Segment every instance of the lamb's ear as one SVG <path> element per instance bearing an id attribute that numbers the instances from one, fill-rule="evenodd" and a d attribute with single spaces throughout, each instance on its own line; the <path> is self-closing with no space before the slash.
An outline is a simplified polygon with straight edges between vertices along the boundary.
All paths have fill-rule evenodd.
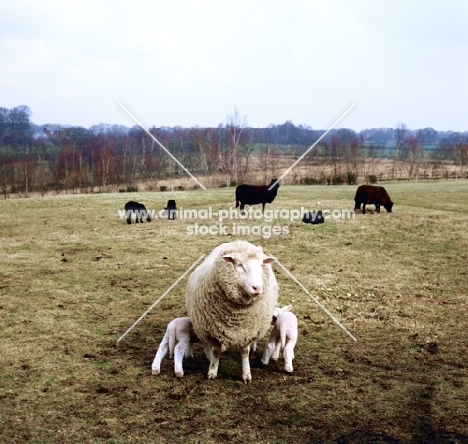
<path id="1" fill-rule="evenodd" d="M 291 312 L 292 310 L 292 305 L 288 305 L 283 307 L 282 306 L 282 310 L 285 312 Z"/>
<path id="2" fill-rule="evenodd" d="M 263 264 L 270 264 L 276 261 L 277 259 L 276 257 L 268 256 L 267 257 L 264 253 L 263 258 Z"/>
<path id="3" fill-rule="evenodd" d="M 234 259 L 232 254 L 227 254 L 223 256 L 222 255 L 222 259 L 225 261 L 230 263 L 234 263 Z"/>

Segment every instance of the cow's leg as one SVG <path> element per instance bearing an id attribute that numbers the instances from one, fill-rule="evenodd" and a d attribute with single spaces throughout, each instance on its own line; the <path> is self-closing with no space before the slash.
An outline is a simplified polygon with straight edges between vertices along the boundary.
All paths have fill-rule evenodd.
<path id="1" fill-rule="evenodd" d="M 377 203 L 375 204 L 376 208 L 376 212 L 379 213 L 380 213 L 380 204 Z"/>
<path id="2" fill-rule="evenodd" d="M 364 201 L 363 205 L 363 209 L 362 214 L 365 214 L 366 203 Z"/>
<path id="3" fill-rule="evenodd" d="M 265 203 L 262 203 L 262 215 L 264 213 Z"/>
<path id="4" fill-rule="evenodd" d="M 248 344 L 241 349 L 242 369 L 242 374 L 243 382 L 247 384 L 251 382 L 251 373 L 250 368 L 249 355 L 250 345 Z"/>
<path id="5" fill-rule="evenodd" d="M 242 202 L 241 201 L 240 208 L 240 213 L 241 215 L 245 215 L 244 207 L 244 203 Z"/>

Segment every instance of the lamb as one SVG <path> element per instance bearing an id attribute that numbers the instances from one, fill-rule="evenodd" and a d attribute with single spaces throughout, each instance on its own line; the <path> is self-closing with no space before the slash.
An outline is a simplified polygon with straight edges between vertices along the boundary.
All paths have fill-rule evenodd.
<path id="1" fill-rule="evenodd" d="M 279 357 L 280 351 L 283 350 L 284 360 L 284 370 L 289 373 L 293 372 L 292 360 L 294 359 L 294 348 L 296 344 L 298 335 L 298 326 L 297 317 L 291 312 L 292 308 L 291 304 L 281 308 L 277 308 L 274 313 L 272 323 L 274 326 L 270 336 L 268 344 L 265 347 L 262 362 L 264 365 L 268 365 L 270 358 L 276 361 Z"/>
<path id="2" fill-rule="evenodd" d="M 156 375 L 160 374 L 160 370 L 161 362 L 169 351 L 170 358 L 174 357 L 174 369 L 177 377 L 183 377 L 184 375 L 182 363 L 184 357 L 193 357 L 193 352 L 192 343 L 198 341 L 193 329 L 192 323 L 189 317 L 180 317 L 172 320 L 168 325 L 163 339 L 160 344 L 152 365 L 152 374 Z"/>
<path id="3" fill-rule="evenodd" d="M 217 379 L 220 354 L 230 347 L 241 349 L 242 365 L 242 377 L 245 384 L 252 381 L 249 360 L 250 346 L 256 341 L 264 337 L 269 328 L 278 297 L 278 285 L 271 264 L 277 259 L 263 254 L 262 248 L 241 240 L 219 245 L 209 255 L 202 264 L 198 266 L 189 278 L 186 293 L 186 306 L 188 314 L 193 324 L 194 332 L 205 345 L 205 352 L 210 361 L 208 379 Z"/>

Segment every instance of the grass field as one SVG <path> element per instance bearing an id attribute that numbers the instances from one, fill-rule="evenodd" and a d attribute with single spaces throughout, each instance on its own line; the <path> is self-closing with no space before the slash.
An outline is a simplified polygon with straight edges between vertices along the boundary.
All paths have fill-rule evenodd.
<path id="1" fill-rule="evenodd" d="M 0 201 L 0 441 L 4 443 L 142 443 L 378 443 L 468 443 L 468 335 L 467 331 L 468 209 L 468 180 L 427 183 L 392 183 L 384 185 L 395 203 L 393 213 L 359 213 L 352 219 L 328 219 L 325 224 L 312 226 L 297 220 L 224 220 L 225 234 L 217 234 L 218 218 L 172 221 L 157 219 L 150 223 L 128 225 L 117 214 L 127 200 L 136 199 L 159 212 L 170 198 L 176 198 L 179 208 L 217 211 L 234 207 L 234 189 L 156 193 L 73 195 Z M 280 305 L 291 303 L 300 323 L 293 375 L 282 373 L 282 359 L 263 369 L 259 362 L 265 340 L 251 359 L 253 382 L 243 385 L 239 350 L 229 350 L 221 356 L 218 380 L 207 381 L 208 363 L 200 347 L 195 346 L 195 358 L 184 360 L 185 378 L 175 378 L 172 360 L 164 359 L 161 376 L 152 376 L 150 366 L 169 320 L 185 314 L 185 278 L 117 345 L 117 339 L 203 254 L 207 254 L 219 243 L 233 241 L 234 224 L 250 228 L 279 225 L 281 233 L 267 238 L 259 234 L 241 236 L 275 257 L 352 332 L 358 342 L 352 341 L 278 265 L 273 265 L 280 285 Z M 355 186 L 282 186 L 270 209 L 352 210 Z M 190 234 L 196 222 L 214 234 Z"/>

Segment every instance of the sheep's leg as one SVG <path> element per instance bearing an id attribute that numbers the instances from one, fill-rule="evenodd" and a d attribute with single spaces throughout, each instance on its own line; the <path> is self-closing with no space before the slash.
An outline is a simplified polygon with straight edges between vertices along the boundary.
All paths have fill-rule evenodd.
<path id="1" fill-rule="evenodd" d="M 252 378 L 251 379 L 251 375 L 249 357 L 250 344 L 247 344 L 249 345 L 243 347 L 241 351 L 242 365 L 242 372 L 243 382 L 246 383 L 250 383 Z"/>
<path id="2" fill-rule="evenodd" d="M 289 373 L 293 373 L 293 366 L 292 361 L 294 358 L 294 351 L 295 341 L 289 341 L 286 345 L 283 352 L 285 364 L 284 365 L 284 370 Z"/>
<path id="3" fill-rule="evenodd" d="M 212 346 L 211 345 L 209 354 L 210 362 L 208 374 L 208 378 L 209 380 L 213 380 L 217 378 L 218 369 L 219 365 L 219 359 L 221 354 L 221 350 L 220 346 Z"/>
<path id="4" fill-rule="evenodd" d="M 203 348 L 206 356 L 209 361 L 211 361 L 212 357 L 212 353 L 211 346 L 210 347 L 209 343 L 203 342 Z"/>
<path id="5" fill-rule="evenodd" d="M 278 342 L 275 344 L 275 348 L 273 353 L 271 357 L 271 359 L 275 360 L 276 362 L 279 358 L 279 357 L 281 349 L 281 344 L 282 343 Z"/>
<path id="6" fill-rule="evenodd" d="M 176 376 L 180 378 L 184 376 L 183 368 L 182 361 L 183 363 L 183 358 L 188 348 L 187 344 L 182 342 L 180 342 L 175 346 L 174 351 L 174 369 Z"/>
<path id="7" fill-rule="evenodd" d="M 264 365 L 268 365 L 271 358 L 275 350 L 275 343 L 269 342 L 265 347 L 263 357 L 261 361 Z"/>
<path id="8" fill-rule="evenodd" d="M 185 357 L 188 358 L 193 358 L 193 348 L 192 343 L 189 342 L 185 352 Z"/>
<path id="9" fill-rule="evenodd" d="M 254 341 L 251 345 L 250 349 L 252 352 L 253 355 L 256 351 L 257 347 L 257 341 Z"/>
<path id="10" fill-rule="evenodd" d="M 152 364 L 152 375 L 156 375 L 160 374 L 160 370 L 161 362 L 164 358 L 168 352 L 169 350 L 168 338 L 165 336 L 159 347 Z"/>

